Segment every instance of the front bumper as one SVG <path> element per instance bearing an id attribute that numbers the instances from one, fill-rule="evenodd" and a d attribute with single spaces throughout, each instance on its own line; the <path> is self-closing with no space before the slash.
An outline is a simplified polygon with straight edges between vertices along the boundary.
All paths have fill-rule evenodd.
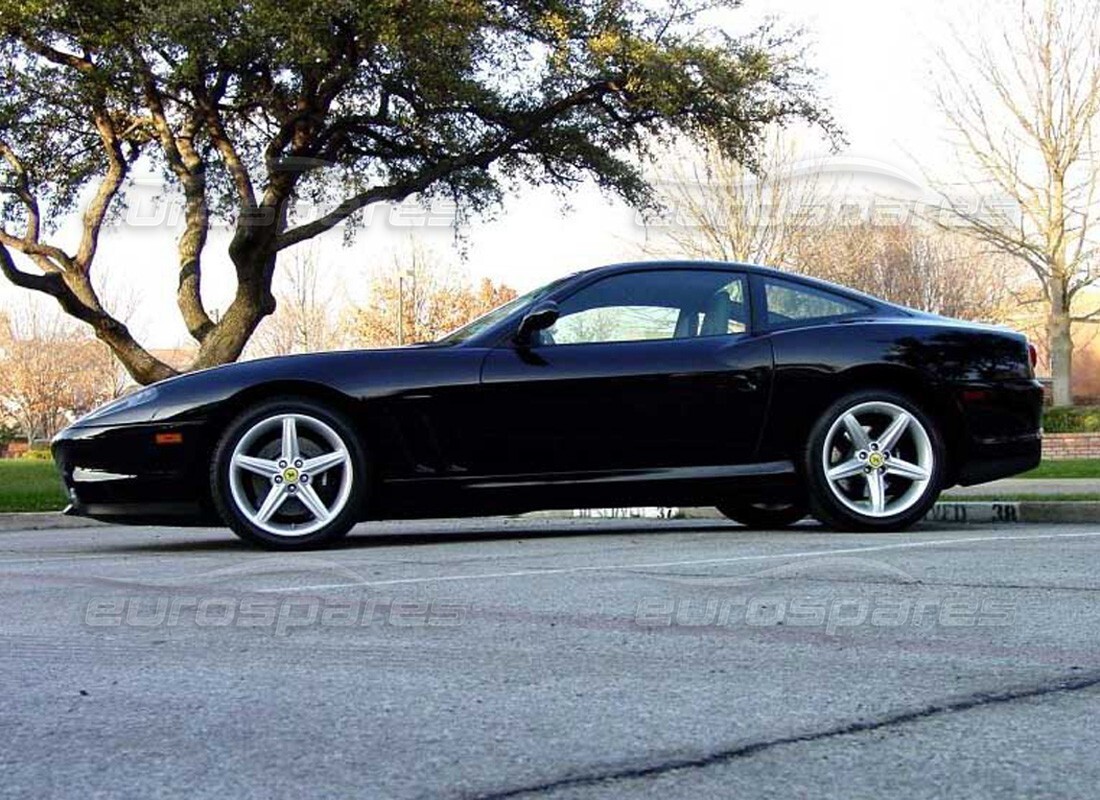
<path id="1" fill-rule="evenodd" d="M 213 519 L 208 499 L 207 474 L 212 443 L 202 422 L 190 422 L 185 424 L 144 423 L 117 425 L 73 426 L 62 431 L 53 441 L 52 454 L 59 468 L 70 503 L 67 514 L 129 524 L 205 524 Z"/>

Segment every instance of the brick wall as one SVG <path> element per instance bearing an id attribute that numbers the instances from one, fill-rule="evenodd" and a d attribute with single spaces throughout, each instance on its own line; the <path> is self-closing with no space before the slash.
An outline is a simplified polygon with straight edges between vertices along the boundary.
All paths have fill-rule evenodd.
<path id="1" fill-rule="evenodd" d="M 26 442 L 20 441 L 14 441 L 0 446 L 0 458 L 18 458 L 28 451 L 28 446 Z"/>
<path id="2" fill-rule="evenodd" d="M 1100 458 L 1100 433 L 1045 433 L 1043 439 L 1042 454 L 1044 459 L 1059 460 L 1078 458 Z"/>

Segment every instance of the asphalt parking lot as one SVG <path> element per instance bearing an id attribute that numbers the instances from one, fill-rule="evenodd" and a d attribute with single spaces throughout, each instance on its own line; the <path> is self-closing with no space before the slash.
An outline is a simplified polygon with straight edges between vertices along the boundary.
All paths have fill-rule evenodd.
<path id="1" fill-rule="evenodd" d="M 809 526 L 786 532 L 755 532 L 711 521 L 476 520 L 385 524 L 358 529 L 341 549 L 284 556 L 246 549 L 225 531 L 103 528 L 0 533 L 0 796 L 77 797 L 538 797 L 573 798 L 1093 796 L 1100 777 L 1100 525 L 923 526 L 903 535 L 837 535 Z"/>

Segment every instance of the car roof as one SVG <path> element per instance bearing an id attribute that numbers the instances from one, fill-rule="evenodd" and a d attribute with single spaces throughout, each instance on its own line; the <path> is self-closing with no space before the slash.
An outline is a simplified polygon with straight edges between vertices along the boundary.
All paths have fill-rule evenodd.
<path id="1" fill-rule="evenodd" d="M 580 271 L 569 277 L 574 278 L 640 271 L 650 271 L 674 269 L 697 269 L 718 268 L 726 270 L 733 269 L 749 273 L 800 283 L 854 299 L 880 310 L 894 312 L 902 316 L 920 316 L 922 313 L 849 287 L 809 276 L 766 266 L 742 262 L 731 262 L 711 260 L 670 259 L 615 263 Z"/>
<path id="2" fill-rule="evenodd" d="M 576 291 L 578 284 L 586 285 L 602 277 L 632 272 L 676 270 L 722 269 L 778 278 L 786 281 L 799 283 L 844 297 L 850 298 L 865 305 L 877 316 L 914 317 L 933 317 L 944 322 L 941 318 L 891 303 L 851 288 L 803 275 L 755 264 L 710 260 L 666 259 L 615 263 L 577 271 L 559 278 L 551 294 Z M 472 336 L 465 344 L 477 345 L 494 340 L 514 322 L 511 314 Z"/>

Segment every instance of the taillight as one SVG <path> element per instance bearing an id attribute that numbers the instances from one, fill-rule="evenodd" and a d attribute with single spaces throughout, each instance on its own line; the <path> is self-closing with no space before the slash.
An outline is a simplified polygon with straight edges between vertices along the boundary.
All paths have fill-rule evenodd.
<path id="1" fill-rule="evenodd" d="M 1038 351 L 1034 344 L 1028 341 L 1027 346 L 1030 365 L 1033 373 L 1035 372 L 1038 361 Z"/>

